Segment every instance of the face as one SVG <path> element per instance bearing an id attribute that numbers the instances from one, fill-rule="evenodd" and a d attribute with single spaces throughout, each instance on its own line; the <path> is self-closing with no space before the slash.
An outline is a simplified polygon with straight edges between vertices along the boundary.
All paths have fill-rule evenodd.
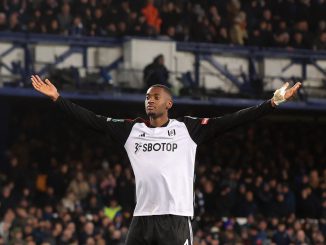
<path id="1" fill-rule="evenodd" d="M 163 88 L 156 87 L 152 87 L 150 88 L 149 88 L 146 94 L 145 104 L 145 108 L 146 112 L 149 117 L 157 118 L 167 114 L 168 110 L 172 107 L 173 104 L 172 99 L 167 92 L 165 92 Z"/>
<path id="2" fill-rule="evenodd" d="M 164 65 L 164 58 L 162 55 L 158 60 L 158 62 L 160 65 Z"/>
<path id="3" fill-rule="evenodd" d="M 326 43 L 326 32 L 325 32 L 321 34 L 320 39 L 323 43 Z"/>
<path id="4" fill-rule="evenodd" d="M 62 12 L 66 14 L 69 14 L 70 12 L 70 5 L 67 3 L 65 3 L 62 8 Z"/>

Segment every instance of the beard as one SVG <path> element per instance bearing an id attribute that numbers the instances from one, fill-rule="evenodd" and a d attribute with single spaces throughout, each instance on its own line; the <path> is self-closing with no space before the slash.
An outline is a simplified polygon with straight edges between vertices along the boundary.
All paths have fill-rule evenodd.
<path id="1" fill-rule="evenodd" d="M 156 113 L 154 112 L 147 112 L 147 116 L 150 117 L 155 117 Z"/>
<path id="2" fill-rule="evenodd" d="M 160 113 L 152 111 L 148 111 L 150 112 L 147 112 L 147 116 L 150 117 L 154 118 L 154 119 L 162 116 L 164 113 Z"/>

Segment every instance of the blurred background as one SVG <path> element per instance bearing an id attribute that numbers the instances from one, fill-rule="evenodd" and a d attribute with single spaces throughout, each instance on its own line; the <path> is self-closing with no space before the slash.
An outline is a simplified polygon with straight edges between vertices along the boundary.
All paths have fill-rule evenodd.
<path id="1" fill-rule="evenodd" d="M 294 100 L 281 105 L 276 112 L 256 122 L 245 125 L 199 148 L 196 163 L 195 198 L 195 216 L 193 220 L 194 245 L 241 244 L 310 244 L 325 245 L 326 227 L 326 0 L 0 0 L 0 244 L 27 245 L 81 244 L 94 245 L 110 244 L 123 245 L 135 204 L 134 176 L 126 153 L 112 142 L 67 117 L 47 98 L 33 91 L 30 80 L 31 74 L 38 74 L 43 78 L 49 78 L 58 88 L 61 95 L 99 114 L 116 118 L 146 117 L 144 110 L 145 90 L 152 84 L 161 83 L 171 88 L 176 102 L 170 114 L 171 118 L 187 115 L 201 117 L 215 117 L 257 104 L 272 97 L 274 91 L 288 81 L 292 85 L 299 80 L 303 86 Z"/>

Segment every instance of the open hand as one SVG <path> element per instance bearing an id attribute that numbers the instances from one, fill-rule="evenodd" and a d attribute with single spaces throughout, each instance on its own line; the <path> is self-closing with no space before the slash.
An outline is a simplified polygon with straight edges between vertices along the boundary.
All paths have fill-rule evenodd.
<path id="1" fill-rule="evenodd" d="M 35 90 L 36 90 L 45 95 L 49 97 L 54 101 L 56 101 L 59 96 L 59 94 L 56 87 L 47 79 L 44 80 L 46 81 L 42 81 L 42 79 L 37 75 L 32 75 L 31 80 L 32 80 L 32 84 Z"/>
<path id="2" fill-rule="evenodd" d="M 297 82 L 294 86 L 287 90 L 288 86 L 289 86 L 289 82 L 286 82 L 281 88 L 276 90 L 272 99 L 272 105 L 275 106 L 276 106 L 284 102 L 293 98 L 294 97 L 301 86 L 302 84 L 299 82 Z"/>
<path id="3" fill-rule="evenodd" d="M 292 99 L 296 94 L 299 89 L 302 85 L 300 82 L 297 82 L 295 85 L 290 88 L 291 89 L 286 90 L 284 97 L 287 100 Z M 288 81 L 287 83 L 286 81 L 285 85 L 282 86 L 285 86 L 285 90 L 289 85 Z"/>

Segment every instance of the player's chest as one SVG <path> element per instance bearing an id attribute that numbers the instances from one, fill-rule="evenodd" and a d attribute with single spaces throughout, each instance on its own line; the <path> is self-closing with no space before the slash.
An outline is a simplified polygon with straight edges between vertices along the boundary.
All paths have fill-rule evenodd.
<path id="1" fill-rule="evenodd" d="M 185 140 L 188 140 L 189 136 L 189 134 L 186 129 L 182 127 L 176 126 L 175 127 L 171 126 L 171 127 L 152 128 L 144 127 L 136 127 L 132 130 L 128 139 L 128 141 L 133 142 L 166 142 L 164 143 L 173 142 L 177 142 Z"/>

